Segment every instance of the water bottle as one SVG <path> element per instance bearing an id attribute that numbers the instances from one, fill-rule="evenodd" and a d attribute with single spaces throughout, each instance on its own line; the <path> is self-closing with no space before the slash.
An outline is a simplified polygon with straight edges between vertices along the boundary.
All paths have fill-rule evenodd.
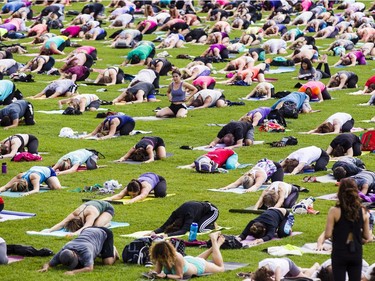
<path id="1" fill-rule="evenodd" d="M 198 224 L 194 222 L 193 222 L 190 227 L 189 237 L 188 240 L 191 241 L 195 241 L 197 236 L 198 228 Z"/>
<path id="2" fill-rule="evenodd" d="M 7 172 L 7 163 L 2 163 L 2 174 L 6 174 Z"/>

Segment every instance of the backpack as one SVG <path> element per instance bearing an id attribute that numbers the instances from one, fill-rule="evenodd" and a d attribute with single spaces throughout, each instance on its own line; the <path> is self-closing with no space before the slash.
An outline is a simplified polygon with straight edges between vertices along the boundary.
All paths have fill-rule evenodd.
<path id="1" fill-rule="evenodd" d="M 196 160 L 194 162 L 195 168 L 197 172 L 206 173 L 213 173 L 218 172 L 218 164 L 209 158 L 205 156 L 201 156 Z"/>
<path id="2" fill-rule="evenodd" d="M 259 128 L 260 131 L 269 132 L 285 132 L 285 130 L 284 126 L 280 125 L 277 121 L 278 120 L 268 120 L 264 122 Z"/>
<path id="3" fill-rule="evenodd" d="M 225 239 L 225 240 L 221 247 L 219 248 L 224 249 L 238 249 L 242 248 L 242 243 L 236 239 L 237 238 L 233 235 L 223 235 Z M 207 240 L 207 246 L 209 249 L 212 245 L 212 244 L 210 239 L 208 242 Z"/>
<path id="4" fill-rule="evenodd" d="M 271 120 L 276 120 L 278 123 L 279 124 L 285 127 L 287 127 L 287 124 L 285 119 L 281 114 L 278 109 L 273 109 L 275 110 L 271 110 L 269 114 L 268 114 L 266 119 Z"/>
<path id="5" fill-rule="evenodd" d="M 271 147 L 284 147 L 288 145 L 297 145 L 298 143 L 298 139 L 292 136 L 287 136 L 289 137 L 284 137 L 279 141 L 275 141 L 271 143 L 270 142 Z"/>
<path id="6" fill-rule="evenodd" d="M 371 151 L 375 150 L 375 130 L 369 130 L 363 134 L 361 138 L 362 148 L 361 150 L 364 151 Z"/>
<path id="7" fill-rule="evenodd" d="M 183 256 L 187 255 L 185 253 L 185 242 L 183 240 L 176 238 L 172 238 L 169 240 L 171 244 L 172 244 L 177 251 L 178 252 Z"/>
<path id="8" fill-rule="evenodd" d="M 298 117 L 298 111 L 296 103 L 289 101 L 285 101 L 282 106 L 279 110 L 283 117 L 286 118 L 290 118 L 297 119 Z"/>
<path id="9" fill-rule="evenodd" d="M 65 115 L 81 115 L 82 113 L 81 111 L 69 106 L 70 107 L 68 107 L 64 110 L 62 114 Z"/>
<path id="10" fill-rule="evenodd" d="M 151 238 L 140 238 L 134 240 L 124 247 L 122 254 L 122 258 L 124 263 L 130 263 L 134 264 L 143 265 L 149 262 L 150 260 L 149 253 L 149 249 L 151 245 L 152 241 Z"/>
<path id="11" fill-rule="evenodd" d="M 85 149 L 93 153 L 88 159 L 86 162 L 86 164 L 87 170 L 91 170 L 99 168 L 98 167 L 97 162 L 100 157 L 98 156 L 102 156 L 102 158 L 106 158 L 105 157 L 103 154 L 96 150 L 92 149 Z"/>

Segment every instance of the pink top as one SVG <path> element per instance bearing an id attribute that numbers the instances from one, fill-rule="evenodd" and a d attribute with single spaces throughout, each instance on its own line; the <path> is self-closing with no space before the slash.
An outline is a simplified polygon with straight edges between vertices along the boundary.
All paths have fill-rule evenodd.
<path id="1" fill-rule="evenodd" d="M 65 34 L 65 32 L 69 34 L 70 36 L 75 37 L 78 35 L 81 30 L 81 28 L 82 27 L 78 26 L 72 25 L 74 26 L 70 26 L 65 29 L 64 32 Z"/>
<path id="2" fill-rule="evenodd" d="M 200 76 L 194 80 L 192 84 L 195 86 L 197 85 L 202 87 L 204 83 L 208 86 L 211 84 L 216 82 L 214 78 L 210 76 Z"/>
<path id="3" fill-rule="evenodd" d="M 92 46 L 83 46 L 78 48 L 77 47 L 76 52 L 83 52 L 81 51 L 85 52 L 90 55 L 90 54 L 96 50 L 96 48 Z"/>
<path id="4" fill-rule="evenodd" d="M 303 11 L 309 11 L 311 6 L 313 5 L 311 4 L 313 4 L 311 0 L 303 0 L 301 4 L 303 8 Z"/>
<path id="5" fill-rule="evenodd" d="M 156 22 L 152 20 L 144 20 L 143 22 L 144 26 L 146 23 L 150 23 L 150 28 L 155 28 L 153 27 L 157 26 L 157 22 Z"/>

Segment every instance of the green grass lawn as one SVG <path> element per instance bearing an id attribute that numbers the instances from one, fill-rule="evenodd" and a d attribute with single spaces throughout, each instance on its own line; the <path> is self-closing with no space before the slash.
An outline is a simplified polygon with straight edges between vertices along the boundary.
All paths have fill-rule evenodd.
<path id="1" fill-rule="evenodd" d="M 39 151 L 48 153 L 43 155 L 43 161 L 35 163 L 16 163 L 8 161 L 8 173 L 1 175 L 1 184 L 4 184 L 17 174 L 35 165 L 52 165 L 65 153 L 82 148 L 93 148 L 104 154 L 106 158 L 99 161 L 99 165 L 108 165 L 103 169 L 60 176 L 61 184 L 69 189 L 44 193 L 21 198 L 5 198 L 5 208 L 9 210 L 33 212 L 38 215 L 31 219 L 5 222 L 0 225 L 0 235 L 10 244 L 23 244 L 32 245 L 38 248 L 47 247 L 56 252 L 69 240 L 65 238 L 40 237 L 26 235 L 26 230 L 40 230 L 52 226 L 81 204 L 81 198 L 100 198 L 89 194 L 68 192 L 76 188 L 97 183 L 102 184 L 107 180 L 115 179 L 124 185 L 144 172 L 155 172 L 165 177 L 168 183 L 168 193 L 176 193 L 176 196 L 125 206 L 115 205 L 115 220 L 130 223 L 129 227 L 114 229 L 115 244 L 120 252 L 131 239 L 120 238 L 120 235 L 141 230 L 154 229 L 160 226 L 174 209 L 188 200 L 209 200 L 220 209 L 219 225 L 233 227 L 226 234 L 239 234 L 245 225 L 257 215 L 228 213 L 230 208 L 244 208 L 255 204 L 260 192 L 241 195 L 210 192 L 206 189 L 225 186 L 239 177 L 245 170 L 235 170 L 225 174 L 200 174 L 192 171 L 176 169 L 176 166 L 190 163 L 203 152 L 199 151 L 190 151 L 178 149 L 182 145 L 197 146 L 207 144 L 215 137 L 220 128 L 207 126 L 208 123 L 226 123 L 232 120 L 238 120 L 243 114 L 259 106 L 271 106 L 276 100 L 270 100 L 262 102 L 246 102 L 246 106 L 238 106 L 190 111 L 187 118 L 147 122 L 141 121 L 136 122 L 136 129 L 153 131 L 152 135 L 163 137 L 166 144 L 167 151 L 173 153 L 173 157 L 147 164 L 136 165 L 116 164 L 110 162 L 120 157 L 143 136 L 128 136 L 102 141 L 80 140 L 58 138 L 61 127 L 70 127 L 77 132 L 92 131 L 101 120 L 95 118 L 96 112 L 87 112 L 79 116 L 50 115 L 39 113 L 35 114 L 36 126 L 22 126 L 8 131 L 0 130 L 0 139 L 16 133 L 28 133 L 36 135 L 40 142 Z M 267 142 L 275 141 L 290 135 L 297 137 L 299 142 L 296 147 L 270 148 L 268 144 L 237 148 L 240 163 L 255 163 L 260 159 L 265 157 L 277 161 L 281 160 L 294 150 L 314 144 L 326 150 L 333 136 L 301 135 L 297 133 L 314 128 L 330 115 L 338 111 L 350 113 L 356 121 L 373 118 L 374 114 L 373 107 L 359 107 L 358 103 L 368 102 L 369 96 L 355 96 L 347 95 L 351 90 L 332 91 L 333 100 L 312 104 L 313 109 L 320 109 L 320 113 L 301 115 L 298 119 L 288 120 L 288 127 L 291 131 L 283 133 L 267 133 L 256 131 L 255 138 Z M 98 263 L 92 273 L 80 274 L 74 277 L 65 277 L 62 267 L 43 274 L 36 271 L 50 258 L 26 258 L 24 261 L 1 267 L 2 280 L 19 280 L 21 276 L 29 280 L 59 280 L 66 279 L 83 280 L 90 279 L 113 280 L 140 280 L 140 273 L 149 270 L 141 266 L 125 265 L 119 260 L 113 267 L 103 267 Z M 294 230 L 304 234 L 275 241 L 248 249 L 222 251 L 225 261 L 246 262 L 250 265 L 240 271 L 254 271 L 260 260 L 269 257 L 263 250 L 270 246 L 289 244 L 300 246 L 307 242 L 314 242 L 324 229 L 328 210 L 335 202 L 318 200 L 313 207 L 320 211 L 319 215 L 296 216 Z M 94 67 L 101 68 L 121 63 L 129 50 L 125 49 L 111 49 L 100 41 L 80 42 L 78 43 L 94 45 L 98 50 L 99 59 Z M 161 97 L 162 102 L 120 106 L 104 106 L 115 111 L 121 111 L 131 116 L 149 116 L 154 115 L 153 109 L 170 105 L 166 97 Z M 35 75 L 35 83 L 20 83 L 16 85 L 25 96 L 32 96 L 39 92 L 51 81 L 58 77 Z M 200 55 L 207 46 L 187 45 L 186 48 L 167 50 L 172 55 L 171 62 L 180 68 L 184 66 L 190 61 L 175 59 L 178 54 Z M 104 100 L 111 100 L 120 94 L 119 90 L 127 85 L 108 86 L 108 92 L 96 93 L 97 87 L 91 86 L 82 86 L 78 88 L 79 93 L 94 93 Z M 296 72 L 265 76 L 279 79 L 275 84 L 276 91 L 292 90 L 297 81 L 290 78 L 297 75 Z M 253 87 L 229 86 L 220 86 L 228 100 L 235 101 L 249 93 Z M 367 65 L 353 67 L 347 70 L 356 72 L 359 76 L 358 86 L 362 87 L 367 79 L 374 74 L 374 61 L 369 60 Z M 310 190 L 309 196 L 316 196 L 335 192 L 337 187 L 332 184 L 308 183 L 303 185 Z M 323 263 L 329 256 L 307 254 L 300 257 L 291 257 L 299 266 L 308 267 L 315 262 Z M 51 110 L 58 109 L 57 98 L 47 100 L 31 100 L 36 110 Z M 234 271 L 205 277 L 205 280 L 236 280 Z M 374 256 L 375 244 L 364 245 L 364 257 L 370 264 L 375 262 Z M 369 170 L 373 170 L 375 165 L 373 153 L 361 157 Z M 285 181 L 301 185 L 304 175 L 285 176 Z M 125 73 L 136 74 L 141 67 L 123 67 Z M 326 48 L 331 40 L 317 40 L 317 46 Z M 186 253 L 193 255 L 200 253 L 201 249 L 189 248 Z M 74 4 L 65 10 L 79 10 L 84 4 Z M 30 57 L 15 55 L 18 61 L 25 63 Z M 170 77 L 162 77 L 160 83 L 167 86 L 170 82 Z M 367 128 L 372 124 L 356 122 L 355 126 Z M 29 53 L 37 53 L 39 48 L 28 46 Z M 214 64 L 216 70 L 224 68 L 225 63 Z M 144 40 L 154 40 L 156 35 L 145 35 Z M 330 55 L 329 62 L 331 66 L 338 59 Z M 235 31 L 231 38 L 239 37 L 241 32 Z M 332 74 L 343 69 L 331 68 Z M 65 53 L 71 52 L 72 48 L 66 48 Z M 162 88 L 161 93 L 165 94 L 167 88 Z M 38 6 L 34 9 L 39 11 L 42 7 Z M 19 42 L 26 42 L 31 39 L 24 39 Z M 112 34 L 113 30 L 108 30 L 108 35 Z M 96 79 L 93 73 L 89 78 Z M 215 76 L 223 79 L 222 74 Z M 56 67 L 62 66 L 60 61 Z M 321 172 L 315 175 L 326 174 Z"/>

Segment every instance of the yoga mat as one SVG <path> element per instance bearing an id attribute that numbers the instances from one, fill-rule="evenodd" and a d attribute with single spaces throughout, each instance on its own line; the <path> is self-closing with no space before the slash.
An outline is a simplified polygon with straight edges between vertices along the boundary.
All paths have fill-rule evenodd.
<path id="1" fill-rule="evenodd" d="M 331 200 L 335 201 L 338 200 L 337 195 L 337 193 L 333 193 L 331 194 L 322 195 L 315 198 L 318 199 L 327 200 Z"/>
<path id="2" fill-rule="evenodd" d="M 49 236 L 60 237 L 64 237 L 69 234 L 72 233 L 63 229 L 61 230 L 50 232 L 36 231 L 26 231 L 26 233 L 30 235 Z M 113 228 L 124 227 L 129 226 L 129 223 L 119 222 L 115 222 L 113 220 L 108 228 L 113 229 Z"/>
<path id="3" fill-rule="evenodd" d="M 241 241 L 242 244 L 244 248 L 248 248 L 259 245 L 266 243 L 270 241 L 277 240 L 281 240 L 282 238 L 275 237 L 272 239 L 268 241 L 264 242 L 254 245 L 253 245 L 248 244 L 257 239 L 252 236 L 247 236 L 246 239 Z M 291 235 L 287 237 L 299 235 L 303 233 L 301 232 L 297 232 L 293 231 Z"/>
<path id="4" fill-rule="evenodd" d="M 327 175 L 316 177 L 316 179 L 317 181 L 323 183 L 335 183 L 338 181 L 332 176 L 334 175 L 329 174 Z"/>
<path id="5" fill-rule="evenodd" d="M 207 124 L 207 126 L 213 126 L 224 127 L 226 124 L 210 123 L 212 124 Z"/>
<path id="6" fill-rule="evenodd" d="M 62 110 L 48 110 L 50 111 L 45 110 L 41 110 L 35 111 L 39 113 L 50 114 L 61 114 L 65 111 L 61 109 Z M 106 108 L 98 108 L 97 111 L 108 111 L 108 109 Z"/>
<path id="7" fill-rule="evenodd" d="M 301 247 L 300 248 L 303 253 L 317 254 L 330 255 L 332 250 L 332 243 L 328 240 L 326 240 L 323 245 L 324 249 L 325 250 L 320 251 L 316 250 L 317 246 L 317 243 L 306 243 Z"/>
<path id="8" fill-rule="evenodd" d="M 101 199 L 97 199 L 95 200 L 100 200 L 107 201 L 113 204 L 124 204 L 124 205 L 128 203 L 131 199 L 131 197 L 130 196 L 126 196 L 122 199 L 118 200 L 109 200 L 110 197 L 106 197 Z M 152 200 L 156 198 L 153 194 L 149 195 L 144 199 L 136 202 L 142 202 Z M 87 198 L 83 198 L 82 201 L 85 202 L 93 200 L 91 197 L 91 199 Z M 175 195 L 177 194 L 167 194 L 166 197 L 170 197 Z"/>
<path id="9" fill-rule="evenodd" d="M 245 190 L 242 186 L 238 186 L 240 187 L 229 189 L 224 190 L 218 189 L 208 189 L 206 190 L 217 192 L 231 193 L 242 194 L 246 193 L 246 188 Z M 263 185 L 256 190 L 259 191 L 260 191 L 265 189 L 270 185 Z"/>
<path id="10" fill-rule="evenodd" d="M 24 192 L 17 192 L 5 191 L 1 193 L 0 192 L 0 196 L 16 198 L 21 197 L 26 193 Z M 39 193 L 43 193 L 49 191 L 48 189 L 40 189 Z"/>
<path id="11" fill-rule="evenodd" d="M 24 258 L 23 256 L 8 256 L 8 264 L 10 264 L 16 262 L 22 261 Z"/>
<path id="12" fill-rule="evenodd" d="M 207 146 L 209 145 L 199 146 L 192 149 L 194 150 L 198 150 L 209 151 L 213 151 L 218 148 L 222 148 L 226 147 L 225 144 L 217 144 L 216 146 L 211 148 L 209 147 Z M 264 141 L 255 141 L 254 140 L 253 145 L 257 145 L 264 144 Z"/>
<path id="13" fill-rule="evenodd" d="M 247 266 L 250 265 L 246 263 L 230 262 L 224 262 L 225 271 L 229 271 L 236 270 Z M 205 273 L 201 275 L 194 275 L 194 276 L 181 279 L 177 279 L 182 281 L 189 280 L 192 278 L 207 276 L 214 274 L 212 273 Z M 143 273 L 140 275 L 145 278 L 154 280 L 152 276 L 147 272 Z"/>
<path id="14" fill-rule="evenodd" d="M 33 213 L 27 213 L 11 211 L 2 210 L 4 211 L 0 212 L 0 222 L 2 222 L 10 220 L 15 220 L 31 218 L 32 217 L 37 215 Z"/>
<path id="15" fill-rule="evenodd" d="M 128 234 L 119 235 L 122 237 L 134 238 L 151 237 L 146 235 L 152 232 L 152 230 L 147 230 L 145 231 L 140 231 Z M 203 232 L 198 232 L 197 235 L 202 235 L 210 233 L 216 231 L 224 230 L 228 230 L 232 228 L 230 227 L 224 227 L 218 226 L 217 228 L 209 231 Z M 172 236 L 175 237 L 182 237 L 189 234 L 189 232 L 185 233 L 187 234 L 177 235 L 179 236 Z M 157 235 L 161 235 L 164 233 L 161 233 Z M 167 240 L 169 238 L 168 236 Z"/>
<path id="16" fill-rule="evenodd" d="M 368 123 L 375 123 L 375 121 L 369 120 L 361 120 L 357 122 Z"/>
<path id="17" fill-rule="evenodd" d="M 142 116 L 138 117 L 133 117 L 134 120 L 139 121 L 153 121 L 164 120 L 168 118 L 161 118 L 154 116 Z"/>
<path id="18" fill-rule="evenodd" d="M 245 98 L 240 98 L 241 100 L 250 101 L 261 101 L 268 100 L 268 98 L 266 97 L 253 97 L 247 98 L 243 97 Z"/>
<path id="19" fill-rule="evenodd" d="M 146 131 L 138 130 L 134 130 L 130 132 L 129 135 L 134 136 L 132 135 L 145 134 L 150 134 L 153 132 L 151 131 Z"/>
<path id="20" fill-rule="evenodd" d="M 285 73 L 290 72 L 294 72 L 296 70 L 294 66 L 289 67 L 285 67 L 281 66 L 276 69 L 270 69 L 269 71 L 265 71 L 265 73 L 272 74 Z"/>
<path id="21" fill-rule="evenodd" d="M 111 161 L 111 162 L 119 164 L 136 164 L 134 165 L 145 163 L 141 161 L 135 161 L 130 159 L 126 159 L 128 160 L 120 162 L 116 161 Z M 166 153 L 166 158 L 168 158 L 174 155 L 175 154 L 170 153 Z M 161 159 L 155 159 L 156 161 Z"/>

